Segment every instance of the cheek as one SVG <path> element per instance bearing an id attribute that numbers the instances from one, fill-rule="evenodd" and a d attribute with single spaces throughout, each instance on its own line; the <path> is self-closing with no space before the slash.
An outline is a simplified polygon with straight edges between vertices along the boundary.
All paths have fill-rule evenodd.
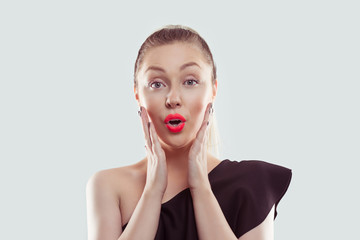
<path id="1" fill-rule="evenodd" d="M 147 109 L 152 107 L 155 106 L 159 106 L 159 103 L 162 99 L 162 97 L 157 94 L 152 93 L 147 91 L 144 89 L 140 89 L 139 92 L 139 96 L 140 104 Z"/>
<path id="2" fill-rule="evenodd" d="M 193 124 L 196 128 L 200 128 L 204 118 L 207 105 L 211 100 L 208 89 L 198 89 L 200 90 L 193 94 L 189 94 L 186 99 L 186 106 L 189 110 Z"/>
<path id="3" fill-rule="evenodd" d="M 150 118 L 150 121 L 154 122 L 154 121 L 164 107 L 164 101 L 163 97 L 153 94 L 141 94 L 140 97 L 140 102 L 142 106 L 146 108 L 147 111 Z"/>
<path id="4" fill-rule="evenodd" d="M 199 127 L 200 127 L 204 118 L 205 112 L 208 102 L 204 97 L 194 97 L 189 103 L 190 108 L 190 112 L 196 126 Z"/>

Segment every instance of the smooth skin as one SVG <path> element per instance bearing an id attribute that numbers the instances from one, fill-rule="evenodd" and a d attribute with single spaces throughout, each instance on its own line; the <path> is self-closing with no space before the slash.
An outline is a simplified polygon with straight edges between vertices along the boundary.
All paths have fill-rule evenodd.
<path id="1" fill-rule="evenodd" d="M 208 173 L 219 164 L 220 160 L 208 153 L 206 147 L 206 142 L 210 117 L 212 113 L 211 107 L 217 93 L 217 80 L 214 85 L 211 81 L 211 68 L 200 49 L 188 43 L 178 42 L 150 49 L 146 54 L 138 74 L 138 86 L 134 89 L 135 97 L 138 103 L 142 107 L 141 118 L 145 138 L 146 158 L 135 164 L 113 169 L 103 170 L 93 175 L 89 180 L 87 187 L 88 240 L 140 239 L 154 239 L 157 230 L 160 214 L 161 204 L 168 201 L 184 189 L 189 188 L 192 196 L 199 239 L 211 240 L 216 239 L 237 239 L 228 224 L 216 199 L 212 192 L 208 177 Z M 262 223 L 239 238 L 243 240 L 273 240 L 273 230 L 274 206 Z M 179 133 L 171 133 L 162 122 L 169 113 L 179 113 L 187 119 L 184 129 Z M 127 226 L 122 233 L 122 227 L 126 222 Z"/>

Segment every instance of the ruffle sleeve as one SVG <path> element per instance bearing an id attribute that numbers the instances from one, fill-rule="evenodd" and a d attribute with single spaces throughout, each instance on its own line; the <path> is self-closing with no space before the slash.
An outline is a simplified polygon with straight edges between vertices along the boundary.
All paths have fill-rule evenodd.
<path id="1" fill-rule="evenodd" d="M 217 174 L 212 185 L 212 189 L 230 226 L 235 234 L 238 238 L 263 222 L 272 208 L 275 204 L 275 212 L 274 219 L 277 215 L 277 206 L 289 187 L 292 175 L 292 171 L 288 168 L 258 160 L 244 160 L 240 162 L 227 160 L 227 166 L 223 168 L 222 174 Z"/>

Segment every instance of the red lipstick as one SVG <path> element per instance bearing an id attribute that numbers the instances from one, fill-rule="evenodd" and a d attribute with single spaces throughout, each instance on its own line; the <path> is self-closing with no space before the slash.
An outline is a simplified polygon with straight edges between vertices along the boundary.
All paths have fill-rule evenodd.
<path id="1" fill-rule="evenodd" d="M 182 131 L 182 130 L 184 127 L 186 120 L 181 114 L 175 113 L 177 114 L 170 114 L 165 118 L 164 122 L 169 131 L 176 133 Z"/>

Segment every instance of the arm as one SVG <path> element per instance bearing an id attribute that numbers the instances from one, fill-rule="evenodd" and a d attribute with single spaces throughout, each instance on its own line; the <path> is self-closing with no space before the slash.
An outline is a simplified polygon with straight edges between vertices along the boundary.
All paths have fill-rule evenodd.
<path id="1" fill-rule="evenodd" d="M 147 240 L 145 239 L 154 240 L 157 230 L 159 221 L 161 207 L 161 203 L 162 197 L 158 194 L 154 194 L 153 192 L 145 190 L 142 195 L 133 213 L 127 226 L 122 234 L 118 240 L 131 239 L 135 240 L 140 239 Z M 139 226 L 141 226 L 141 231 L 139 231 Z"/>
<path id="2" fill-rule="evenodd" d="M 192 197 L 197 229 L 198 233 L 199 239 L 214 240 L 235 240 L 237 239 L 235 235 L 228 224 L 218 203 L 210 188 L 203 188 L 196 190 L 191 190 Z"/>
<path id="3" fill-rule="evenodd" d="M 211 108 L 212 106 L 210 103 L 206 109 L 203 123 L 189 152 L 189 170 L 188 179 L 192 197 L 197 229 L 198 233 L 200 239 L 209 240 L 217 239 L 226 240 L 236 240 L 237 238 L 230 227 L 211 189 L 211 187 L 207 173 L 207 162 L 205 142 L 206 136 L 208 133 L 207 127 L 209 122 L 209 117 L 212 112 Z M 273 240 L 273 223 L 274 209 L 269 214 L 264 222 L 238 239 L 242 240 Z"/>
<path id="4" fill-rule="evenodd" d="M 199 239 L 203 239 L 210 240 L 214 239 L 229 240 L 234 240 L 238 238 L 235 235 L 228 224 L 218 203 L 216 198 L 212 192 L 210 188 L 204 188 L 201 190 L 192 190 L 192 195 L 195 215 L 197 228 L 198 229 Z M 273 228 L 274 210 L 274 206 L 266 218 L 262 223 L 239 238 L 239 240 L 273 240 Z"/>
<path id="5" fill-rule="evenodd" d="M 122 228 L 121 215 L 119 206 L 120 204 L 118 199 L 113 190 L 110 186 L 110 182 L 105 172 L 99 172 L 90 178 L 87 184 L 87 210 L 88 232 L 88 240 L 92 240 L 139 239 L 154 239 L 156 232 L 159 220 L 162 196 L 153 192 L 146 190 L 143 193 L 138 203 L 124 232 L 122 232 Z M 138 226 L 141 226 L 141 231 L 138 230 Z"/>
<path id="6" fill-rule="evenodd" d="M 86 188 L 87 212 L 88 236 L 88 240 L 112 240 L 116 239 L 120 236 L 122 223 L 121 222 L 121 215 L 119 207 L 119 202 L 112 189 L 108 183 L 106 173 L 102 171 L 95 174 L 88 180 Z"/>
<path id="7" fill-rule="evenodd" d="M 120 240 L 128 239 L 139 240 L 137 239 L 145 240 L 147 239 L 152 240 L 155 238 L 158 227 L 160 215 L 162 199 L 167 185 L 167 175 L 166 158 L 165 153 L 162 149 L 154 127 L 149 121 L 146 109 L 142 107 L 140 114 L 142 120 L 146 143 L 147 157 L 147 164 L 146 183 L 141 197 L 131 217 L 127 226 L 119 239 Z M 139 231 L 139 226 L 141 227 L 141 231 Z"/>
<path id="8" fill-rule="evenodd" d="M 157 231 L 160 215 L 161 203 L 167 184 L 167 175 L 166 158 L 165 153 L 162 149 L 154 127 L 149 121 L 146 109 L 142 108 L 140 115 L 142 120 L 146 143 L 147 157 L 147 162 L 146 183 L 142 195 L 123 233 L 122 231 L 121 214 L 119 208 L 120 204 L 113 187 L 111 189 L 111 181 L 103 171 L 94 175 L 89 181 L 87 186 L 88 216 L 88 224 L 89 240 L 116 240 L 132 239 L 139 240 L 154 239 Z M 141 231 L 138 230 L 140 225 Z"/>
<path id="9" fill-rule="evenodd" d="M 206 109 L 203 122 L 190 149 L 189 154 L 188 182 L 192 197 L 196 224 L 199 239 L 210 240 L 216 239 L 227 240 L 235 240 L 237 239 L 226 220 L 218 203 L 211 189 L 211 186 L 208 178 L 207 159 L 207 154 L 206 141 L 208 132 L 209 118 L 212 111 L 212 103 L 209 103 Z"/>

